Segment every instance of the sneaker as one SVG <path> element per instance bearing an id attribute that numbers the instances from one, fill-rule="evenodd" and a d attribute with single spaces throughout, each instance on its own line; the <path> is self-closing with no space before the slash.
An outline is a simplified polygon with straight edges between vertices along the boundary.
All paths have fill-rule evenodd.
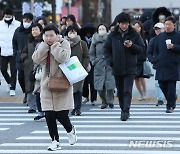
<path id="1" fill-rule="evenodd" d="M 111 108 L 114 108 L 114 104 L 109 104 L 110 109 Z"/>
<path id="2" fill-rule="evenodd" d="M 166 113 L 171 113 L 175 110 L 171 107 L 168 107 L 166 111 Z"/>
<path id="3" fill-rule="evenodd" d="M 89 102 L 89 100 L 90 99 L 86 98 L 82 101 L 83 104 L 87 104 L 85 103 Z"/>
<path id="4" fill-rule="evenodd" d="M 71 115 L 75 115 L 76 110 L 74 108 L 71 112 Z"/>
<path id="5" fill-rule="evenodd" d="M 129 119 L 130 115 L 129 113 L 125 112 L 121 112 L 121 120 L 123 121 L 127 121 Z"/>
<path id="6" fill-rule="evenodd" d="M 30 109 L 29 108 L 28 113 L 36 113 L 36 110 L 32 109 Z"/>
<path id="7" fill-rule="evenodd" d="M 42 119 L 46 116 L 39 116 L 39 115 L 35 117 L 34 120 L 37 121 Z"/>
<path id="8" fill-rule="evenodd" d="M 52 141 L 51 145 L 48 147 L 48 151 L 56 151 L 57 149 L 61 149 L 59 142 L 58 143 L 55 139 L 54 141 Z"/>
<path id="9" fill-rule="evenodd" d="M 10 92 L 10 88 L 11 86 L 12 85 L 8 84 L 6 90 L 8 92 Z"/>
<path id="10" fill-rule="evenodd" d="M 15 96 L 15 90 L 10 90 L 10 96 Z"/>
<path id="11" fill-rule="evenodd" d="M 95 101 L 92 101 L 91 104 L 93 107 L 95 105 Z"/>
<path id="12" fill-rule="evenodd" d="M 79 116 L 81 116 L 81 112 L 80 109 L 77 109 L 76 111 L 76 115 Z"/>
<path id="13" fill-rule="evenodd" d="M 163 105 L 165 103 L 161 100 L 158 100 L 157 104 L 155 105 L 158 106 Z"/>
<path id="14" fill-rule="evenodd" d="M 74 145 L 77 141 L 77 139 L 76 130 L 74 126 L 72 126 L 72 131 L 69 133 L 67 133 L 69 141 L 70 146 L 71 145 Z"/>

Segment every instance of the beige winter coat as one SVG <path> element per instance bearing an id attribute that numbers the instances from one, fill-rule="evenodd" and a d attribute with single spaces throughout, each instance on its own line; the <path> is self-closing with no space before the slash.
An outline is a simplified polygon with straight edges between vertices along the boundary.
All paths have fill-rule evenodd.
<path id="1" fill-rule="evenodd" d="M 42 110 L 45 111 L 51 110 L 55 111 L 59 111 L 73 109 L 74 107 L 73 91 L 73 87 L 71 85 L 70 87 L 67 91 L 61 92 L 55 92 L 49 91 L 47 86 L 48 78 L 46 69 L 46 65 L 48 52 L 50 49 L 50 76 L 54 76 L 59 77 L 63 76 L 62 72 L 58 66 L 61 63 L 63 63 L 69 60 L 71 54 L 71 50 L 69 42 L 67 40 L 63 40 L 61 43 L 57 42 L 52 45 L 53 46 L 49 46 L 44 42 L 42 42 L 35 51 L 32 56 L 32 58 L 34 62 L 42 65 L 42 69 L 41 88 L 41 94 L 40 92 Z"/>

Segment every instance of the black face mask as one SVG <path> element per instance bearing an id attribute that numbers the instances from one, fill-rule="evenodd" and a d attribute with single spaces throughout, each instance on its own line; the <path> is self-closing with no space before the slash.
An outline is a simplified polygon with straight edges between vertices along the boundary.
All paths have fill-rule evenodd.
<path id="1" fill-rule="evenodd" d="M 5 24 L 6 22 L 9 26 L 12 22 L 13 20 L 13 18 L 10 20 L 5 20 L 4 18 Z"/>

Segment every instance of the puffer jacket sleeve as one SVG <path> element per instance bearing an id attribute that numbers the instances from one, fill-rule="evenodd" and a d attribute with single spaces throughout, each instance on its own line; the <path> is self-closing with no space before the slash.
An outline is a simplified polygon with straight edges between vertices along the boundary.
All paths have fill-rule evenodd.
<path id="1" fill-rule="evenodd" d="M 82 59 L 82 64 L 84 68 L 87 68 L 89 63 L 89 53 L 88 48 L 86 42 L 81 40 L 82 48 L 83 52 Z"/>
<path id="2" fill-rule="evenodd" d="M 59 63 L 64 63 L 69 60 L 71 53 L 70 43 L 66 40 L 62 40 L 64 41 L 54 43 L 51 47 L 51 53 L 56 61 Z"/>
<path id="3" fill-rule="evenodd" d="M 107 64 L 108 65 L 112 66 L 112 42 L 111 33 L 110 33 L 107 38 L 104 44 L 104 56 L 106 60 Z"/>
<path id="4" fill-rule="evenodd" d="M 34 63 L 41 64 L 45 64 L 46 63 L 47 55 L 49 54 L 47 54 L 50 48 L 45 42 L 41 42 L 40 44 L 34 52 L 32 56 L 32 58 L 34 62 Z"/>
<path id="5" fill-rule="evenodd" d="M 96 59 L 96 46 L 95 39 L 95 35 L 93 35 L 92 40 L 92 42 L 90 48 L 90 60 L 93 66 L 95 65 Z"/>
<path id="6" fill-rule="evenodd" d="M 134 43 L 133 44 L 130 48 L 132 50 L 129 50 L 135 54 L 139 54 L 144 52 L 145 50 L 145 45 L 142 38 L 139 34 L 136 34 L 136 38 Z"/>

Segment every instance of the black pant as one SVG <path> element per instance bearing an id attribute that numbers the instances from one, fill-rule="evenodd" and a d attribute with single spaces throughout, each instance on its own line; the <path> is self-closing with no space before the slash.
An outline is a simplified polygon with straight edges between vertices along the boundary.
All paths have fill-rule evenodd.
<path id="1" fill-rule="evenodd" d="M 21 88 L 23 92 L 24 94 L 25 92 L 25 82 L 24 71 L 20 70 L 18 70 L 18 80 Z"/>
<path id="2" fill-rule="evenodd" d="M 1 56 L 1 72 L 7 83 L 11 85 L 10 90 L 15 90 L 16 86 L 17 72 L 16 68 L 15 59 L 13 56 Z M 10 74 L 12 75 L 9 75 L 7 71 L 8 65 L 9 63 L 10 65 Z"/>
<path id="3" fill-rule="evenodd" d="M 167 101 L 167 103 L 166 107 L 171 107 L 175 108 L 176 106 L 176 81 L 158 81 L 160 87 Z"/>
<path id="4" fill-rule="evenodd" d="M 59 141 L 58 129 L 57 126 L 56 119 L 60 122 L 68 133 L 72 131 L 72 125 L 69 118 L 68 113 L 69 115 L 69 110 L 65 110 L 61 111 L 45 111 L 45 115 L 46 121 L 48 127 L 50 138 L 51 136 L 52 142 L 55 138 L 56 141 Z"/>
<path id="5" fill-rule="evenodd" d="M 132 95 L 133 82 L 134 82 L 135 75 L 124 75 L 126 76 L 115 75 L 115 79 L 117 90 L 119 102 L 120 107 L 122 111 L 122 112 L 126 112 L 129 113 L 131 103 Z"/>
<path id="6" fill-rule="evenodd" d="M 94 89 L 94 83 L 90 83 L 89 82 L 89 77 L 86 77 L 84 81 L 83 89 L 83 93 L 82 96 L 86 98 L 89 98 L 89 84 L 90 84 L 90 95 L 91 99 L 90 97 L 91 102 L 96 101 L 97 97 L 97 90 Z"/>
<path id="7" fill-rule="evenodd" d="M 78 91 L 74 93 L 73 92 L 74 99 L 75 109 L 81 109 L 82 96 L 82 92 Z"/>

